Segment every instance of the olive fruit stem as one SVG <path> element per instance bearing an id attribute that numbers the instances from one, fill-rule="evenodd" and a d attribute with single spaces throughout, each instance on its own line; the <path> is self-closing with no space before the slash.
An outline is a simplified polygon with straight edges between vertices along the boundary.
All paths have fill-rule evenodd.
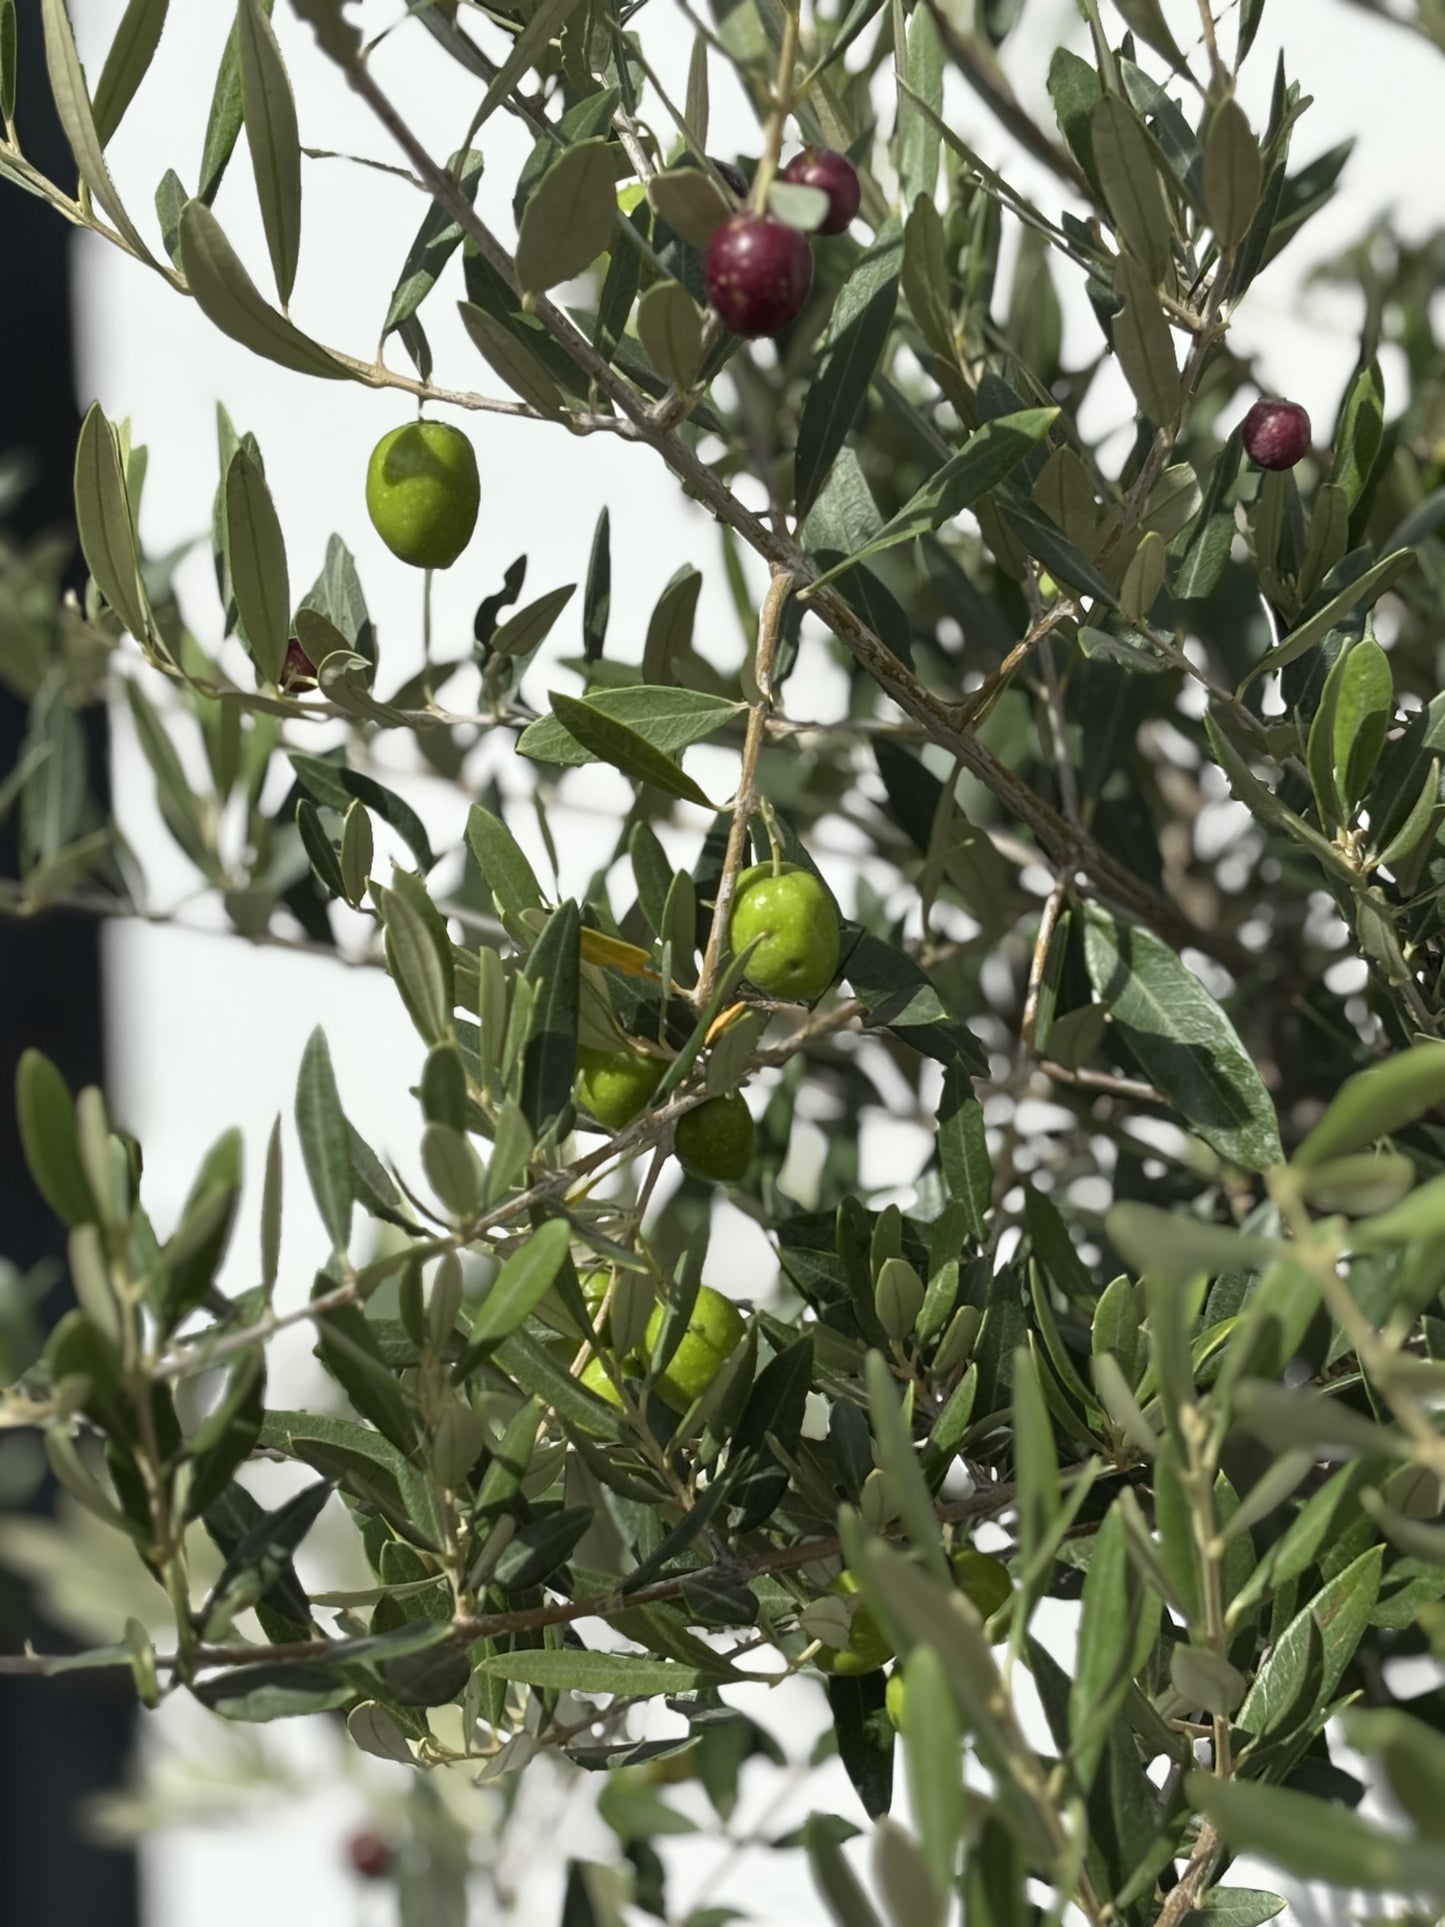
<path id="1" fill-rule="evenodd" d="M 801 0 L 791 0 L 785 13 L 771 113 L 765 137 L 764 151 L 752 184 L 749 206 L 760 214 L 766 210 L 769 192 L 778 167 L 787 120 L 794 103 L 794 80 L 799 39 Z"/>
<path id="2" fill-rule="evenodd" d="M 760 613 L 757 645 L 751 671 L 757 697 L 750 708 L 731 826 L 700 978 L 693 1000 L 698 1008 L 706 1008 L 712 995 L 726 945 L 737 879 L 744 862 L 749 824 L 757 805 L 756 774 L 772 702 L 772 672 L 782 611 L 795 583 L 791 571 L 775 563 Z"/>

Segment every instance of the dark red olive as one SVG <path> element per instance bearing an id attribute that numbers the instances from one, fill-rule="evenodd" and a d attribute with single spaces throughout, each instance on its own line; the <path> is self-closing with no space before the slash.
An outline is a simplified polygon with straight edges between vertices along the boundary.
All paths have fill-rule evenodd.
<path id="1" fill-rule="evenodd" d="M 749 193 L 749 183 L 742 170 L 732 163 L 710 156 L 710 164 L 726 183 L 739 203 L 746 203 Z"/>
<path id="2" fill-rule="evenodd" d="M 704 283 L 709 302 L 731 331 L 748 338 L 775 336 L 800 313 L 811 287 L 813 268 L 811 250 L 805 234 L 772 216 L 744 210 L 730 217 L 713 232 L 704 259 Z"/>
<path id="3" fill-rule="evenodd" d="M 1276 471 L 1288 470 L 1297 464 L 1308 451 L 1311 443 L 1311 423 L 1307 411 L 1297 403 L 1276 399 L 1261 399 L 1251 408 L 1243 423 L 1243 443 L 1250 460 L 1260 467 Z"/>
<path id="4" fill-rule="evenodd" d="M 829 202 L 828 212 L 816 231 L 824 235 L 836 235 L 845 231 L 859 212 L 861 188 L 857 172 L 846 156 L 834 150 L 808 147 L 793 157 L 782 171 L 781 178 L 789 184 L 819 188 L 827 194 Z"/>
<path id="5" fill-rule="evenodd" d="M 303 685 L 315 686 L 317 678 L 316 667 L 296 637 L 291 637 L 288 642 L 280 680 L 281 689 L 288 691 Z"/>
<path id="6" fill-rule="evenodd" d="M 347 1843 L 347 1858 L 354 1872 L 364 1880 L 375 1881 L 388 1877 L 394 1861 L 393 1849 L 380 1835 L 370 1830 L 362 1830 L 353 1835 Z"/>

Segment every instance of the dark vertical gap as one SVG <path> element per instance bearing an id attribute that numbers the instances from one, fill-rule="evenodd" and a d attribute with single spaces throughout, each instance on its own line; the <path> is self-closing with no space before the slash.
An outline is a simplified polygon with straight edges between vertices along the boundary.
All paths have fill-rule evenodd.
<path id="1" fill-rule="evenodd" d="M 128 1678 L 109 1673 L 54 1680 L 0 1679 L 0 1912 L 9 1927 L 85 1922 L 85 1927 L 138 1927 L 135 1856 L 96 1846 L 77 1827 L 77 1807 L 88 1795 L 116 1785 L 122 1777 L 133 1731 L 133 1696 Z M 0 453 L 23 451 L 33 469 L 30 484 L 8 516 L 8 534 L 20 540 L 71 526 L 71 472 L 78 421 L 73 364 L 69 228 L 48 206 L 0 182 L 0 262 L 4 262 L 0 335 Z M 57 914 L 24 923 L 0 917 L 0 1253 L 23 1269 L 65 1256 L 62 1231 L 30 1183 L 20 1152 L 12 1101 L 16 1062 L 31 1044 L 55 1059 L 73 1089 L 103 1079 L 99 934 L 93 921 Z M 59 182 L 74 180 L 73 164 L 51 107 L 44 62 L 39 0 L 19 0 L 20 67 L 18 116 L 22 143 L 35 163 Z M 27 1637 L 52 1650 L 64 1643 L 10 1578 L 0 1572 L 0 1650 L 16 1652 Z M 25 705 L 0 684 L 0 774 L 13 768 L 26 725 Z M 85 715 L 94 791 L 107 792 L 104 712 L 96 707 Z M 0 826 L 0 874 L 16 875 L 13 823 Z M 43 1308 L 49 1323 L 66 1307 L 68 1286 L 53 1290 Z M 35 1501 L 38 1511 L 49 1507 L 49 1489 Z"/>

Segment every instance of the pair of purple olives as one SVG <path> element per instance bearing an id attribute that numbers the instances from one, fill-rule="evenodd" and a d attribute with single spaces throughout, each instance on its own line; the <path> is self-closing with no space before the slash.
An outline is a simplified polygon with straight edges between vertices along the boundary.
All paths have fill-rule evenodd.
<path id="1" fill-rule="evenodd" d="M 808 236 L 773 214 L 744 207 L 724 221 L 713 233 L 704 256 L 704 285 L 710 305 L 734 333 L 747 338 L 774 337 L 798 316 L 812 285 L 813 259 Z M 782 169 L 779 179 L 790 185 L 818 188 L 827 195 L 828 209 L 816 231 L 833 236 L 845 231 L 859 211 L 861 188 L 856 170 L 843 153 L 807 147 Z M 747 183 L 739 171 L 726 163 L 713 163 L 740 199 L 747 195 Z"/>

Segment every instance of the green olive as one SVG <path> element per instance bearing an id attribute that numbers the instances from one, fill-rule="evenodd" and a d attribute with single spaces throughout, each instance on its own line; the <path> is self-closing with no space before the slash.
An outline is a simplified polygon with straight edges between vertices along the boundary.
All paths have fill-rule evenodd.
<path id="1" fill-rule="evenodd" d="M 712 1382 L 747 1330 L 744 1318 L 733 1303 L 713 1288 L 703 1287 L 698 1291 L 687 1329 L 667 1365 L 654 1384 L 658 1397 L 674 1411 L 685 1412 Z M 648 1356 L 654 1354 L 666 1315 L 666 1308 L 659 1303 L 650 1318 L 644 1343 Z"/>
<path id="2" fill-rule="evenodd" d="M 403 561 L 420 569 L 447 569 L 457 560 L 471 539 L 477 522 L 480 494 L 476 457 L 470 438 L 449 424 L 420 419 L 388 432 L 376 445 L 369 460 L 366 482 L 366 501 L 371 520 L 388 548 Z"/>
<path id="3" fill-rule="evenodd" d="M 745 1175 L 752 1158 L 754 1143 L 754 1125 L 745 1101 L 738 1092 L 710 1099 L 678 1119 L 674 1141 L 675 1152 L 685 1171 L 696 1178 L 719 1183 L 735 1183 Z"/>
<path id="4" fill-rule="evenodd" d="M 607 1051 L 583 1045 L 578 1050 L 577 1096 L 584 1109 L 600 1124 L 613 1133 L 622 1130 L 647 1107 L 667 1067 L 661 1060 L 629 1051 Z"/>
<path id="5" fill-rule="evenodd" d="M 594 1355 L 587 1363 L 578 1377 L 578 1382 L 610 1406 L 621 1410 L 622 1400 L 620 1392 L 602 1359 Z"/>
<path id="6" fill-rule="evenodd" d="M 885 1692 L 885 1707 L 890 1720 L 895 1729 L 901 1732 L 904 1725 L 906 1692 L 903 1672 L 901 1667 L 895 1667 L 888 1679 Z"/>
<path id="7" fill-rule="evenodd" d="M 812 872 L 787 864 L 776 871 L 767 863 L 745 870 L 737 881 L 730 930 L 731 947 L 738 955 L 757 939 L 747 966 L 747 979 L 765 995 L 791 1001 L 812 1002 L 832 984 L 838 968 L 840 941 L 838 916 L 826 888 Z"/>
<path id="8" fill-rule="evenodd" d="M 876 1671 L 894 1657 L 894 1650 L 866 1604 L 861 1604 L 854 1610 L 850 1623 L 848 1643 L 844 1648 L 823 1648 L 816 1663 L 825 1674 L 855 1677 Z M 858 1593 L 858 1583 L 852 1572 L 845 1569 L 829 1586 L 829 1593 L 848 1596 Z"/>
<path id="9" fill-rule="evenodd" d="M 987 1620 L 1007 1604 L 1012 1595 L 1012 1582 L 1007 1568 L 997 1559 L 971 1548 L 958 1548 L 951 1554 L 951 1565 L 956 1583 L 983 1619 Z"/>

